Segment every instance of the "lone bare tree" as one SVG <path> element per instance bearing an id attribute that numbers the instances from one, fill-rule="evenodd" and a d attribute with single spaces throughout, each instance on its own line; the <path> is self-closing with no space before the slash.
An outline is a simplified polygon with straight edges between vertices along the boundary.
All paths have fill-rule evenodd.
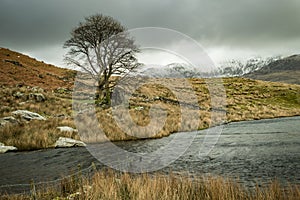
<path id="1" fill-rule="evenodd" d="M 64 48 L 68 49 L 65 59 L 69 65 L 72 65 L 91 75 L 94 80 L 95 78 L 97 85 L 97 98 L 101 104 L 109 104 L 111 96 L 111 88 L 115 86 L 116 82 L 112 77 L 112 75 L 120 77 L 125 77 L 126 74 L 139 66 L 135 54 L 140 50 L 133 40 L 129 35 L 125 28 L 117 21 L 111 17 L 100 14 L 96 14 L 88 17 L 71 31 L 71 38 L 64 43 Z"/>

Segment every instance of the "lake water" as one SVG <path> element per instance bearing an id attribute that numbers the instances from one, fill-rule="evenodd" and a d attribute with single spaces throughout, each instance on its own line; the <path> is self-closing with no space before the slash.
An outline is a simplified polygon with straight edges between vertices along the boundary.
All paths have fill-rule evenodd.
<path id="1" fill-rule="evenodd" d="M 166 167 L 159 171 L 167 173 L 171 170 L 175 173 L 193 176 L 196 175 L 216 175 L 237 178 L 240 182 L 249 187 L 255 186 L 256 183 L 264 184 L 271 180 L 277 179 L 283 184 L 288 182 L 300 184 L 300 117 L 288 117 L 283 118 L 236 122 L 224 125 L 222 133 L 217 142 L 208 154 L 199 156 L 199 151 L 203 145 L 207 130 L 198 131 L 193 133 L 179 133 L 160 139 L 123 142 L 117 142 L 116 145 L 123 150 L 143 155 L 154 151 L 170 143 L 178 134 L 182 134 L 180 142 L 182 144 L 192 141 L 190 137 L 194 137 L 191 144 L 184 154 Z M 80 168 L 84 170 L 84 174 L 92 171 L 91 163 L 95 163 L 98 169 L 106 167 L 94 158 L 86 148 L 69 148 L 67 149 L 54 149 L 26 152 L 11 152 L 0 155 L 0 191 L 9 190 L 17 192 L 31 188 L 29 182 L 33 180 L 37 185 L 41 182 L 50 182 L 54 184 L 58 183 L 63 176 L 77 170 L 80 163 Z M 114 154 L 102 154 L 105 156 L 118 162 Z M 164 161 L 163 154 L 160 158 Z"/>

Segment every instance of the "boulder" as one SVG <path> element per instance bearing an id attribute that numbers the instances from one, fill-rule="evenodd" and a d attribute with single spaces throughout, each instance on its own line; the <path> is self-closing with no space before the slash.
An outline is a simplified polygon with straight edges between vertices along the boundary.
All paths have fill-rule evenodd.
<path id="1" fill-rule="evenodd" d="M 78 140 L 76 140 L 69 138 L 63 137 L 59 137 L 59 139 L 55 142 L 54 147 L 55 145 L 55 148 L 73 147 L 84 147 L 87 145 L 83 142 Z"/>
<path id="2" fill-rule="evenodd" d="M 72 133 L 75 132 L 79 132 L 77 130 L 67 126 L 61 126 L 56 128 L 58 129 L 62 132 L 68 132 Z"/>
<path id="3" fill-rule="evenodd" d="M 13 146 L 6 146 L 2 143 L 0 141 L 0 153 L 4 153 L 8 151 L 13 151 L 17 150 L 17 148 Z"/>
<path id="4" fill-rule="evenodd" d="M 28 121 L 33 120 L 46 120 L 46 118 L 36 113 L 25 110 L 18 110 L 11 113 L 15 116 L 18 116 Z"/>

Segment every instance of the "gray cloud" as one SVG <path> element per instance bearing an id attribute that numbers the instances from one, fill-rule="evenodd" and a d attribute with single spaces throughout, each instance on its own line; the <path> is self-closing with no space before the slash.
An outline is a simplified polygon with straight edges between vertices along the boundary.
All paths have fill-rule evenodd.
<path id="1" fill-rule="evenodd" d="M 97 13 L 102 13 L 113 17 L 118 20 L 129 29 L 134 28 L 148 26 L 156 26 L 174 29 L 190 36 L 195 39 L 208 48 L 226 47 L 238 49 L 265 50 L 277 48 L 280 55 L 280 49 L 286 49 L 285 51 L 299 53 L 300 46 L 295 43 L 300 41 L 300 2 L 296 0 L 280 1 L 282 0 L 245 0 L 241 1 L 227 0 L 214 0 L 208 1 L 190 0 L 192 1 L 168 0 L 164 1 L 158 0 L 148 1 L 144 0 L 126 0 L 122 1 L 110 0 L 88 0 L 84 1 L 76 0 L 0 0 L 0 46 L 29 53 L 33 56 L 42 54 L 41 51 L 45 52 L 44 59 L 48 53 L 51 60 L 55 60 L 55 54 L 49 51 L 55 49 L 59 49 L 68 38 L 70 30 L 87 16 Z M 57 50 L 57 60 L 61 59 L 62 50 Z M 290 50 L 287 46 L 281 47 L 283 45 L 291 45 Z M 48 51 L 46 49 L 51 46 Z"/>

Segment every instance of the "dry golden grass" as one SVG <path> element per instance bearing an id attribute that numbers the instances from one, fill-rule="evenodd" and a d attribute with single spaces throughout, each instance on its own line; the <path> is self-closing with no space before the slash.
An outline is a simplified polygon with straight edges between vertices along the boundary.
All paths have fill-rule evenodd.
<path id="1" fill-rule="evenodd" d="M 0 86 L 0 116 L 9 116 L 12 111 L 18 110 L 27 110 L 38 113 L 46 117 L 53 117 L 62 114 L 69 117 L 72 113 L 72 99 L 71 94 L 62 94 L 51 92 L 44 92 L 46 91 L 39 92 L 35 92 L 33 88 L 25 86 L 23 87 L 8 87 Z M 46 98 L 46 100 L 42 102 L 38 102 L 33 99 L 29 99 L 28 95 L 32 93 L 39 93 L 43 94 Z M 17 97 L 18 92 L 24 95 L 21 97 Z M 35 89 L 40 91 L 40 88 Z"/>
<path id="2" fill-rule="evenodd" d="M 20 150 L 31 150 L 52 147 L 56 140 L 61 136 L 70 137 L 79 139 L 78 135 L 65 132 L 61 133 L 56 127 L 61 126 L 68 126 L 75 127 L 73 119 L 71 118 L 72 108 L 70 97 L 61 98 L 62 94 L 57 94 L 50 92 L 41 92 L 47 99 L 43 102 L 37 102 L 31 99 L 27 99 L 28 94 L 32 93 L 32 88 L 23 87 L 19 88 L 13 87 L 5 87 L 1 89 L 0 98 L 0 103 L 1 107 L 0 112 L 0 117 L 10 116 L 12 111 L 19 110 L 27 110 L 38 113 L 48 119 L 45 121 L 35 121 L 35 120 L 28 122 L 20 120 L 20 123 L 16 124 L 7 125 L 3 127 L 0 127 L 0 141 L 5 144 L 15 146 Z M 20 98 L 14 96 L 17 92 L 21 92 L 24 96 Z"/>
<path id="3" fill-rule="evenodd" d="M 139 88 L 130 99 L 128 108 L 117 107 L 115 112 L 113 113 L 111 108 L 105 109 L 97 107 L 95 116 L 91 111 L 82 113 L 76 126 L 81 130 L 86 127 L 85 131 L 80 133 L 80 138 L 85 142 L 98 142 L 105 141 L 106 137 L 111 141 L 126 140 L 133 140 L 143 138 L 160 138 L 179 131 L 188 131 L 207 128 L 213 126 L 226 122 L 290 116 L 300 115 L 300 86 L 251 80 L 242 78 L 224 78 L 222 83 L 217 79 L 188 79 L 193 88 L 187 88 L 181 83 L 182 79 L 164 79 L 159 81 L 166 82 L 173 87 L 173 91 L 161 85 L 157 79 L 150 80 L 150 83 Z M 54 126 L 68 125 L 75 128 L 74 120 L 72 117 L 72 98 L 70 93 L 41 92 L 48 98 L 45 102 L 36 102 L 28 99 L 18 98 L 13 95 L 19 92 L 26 94 L 32 93 L 32 88 L 24 87 L 2 87 L 0 95 L 0 117 L 9 116 L 12 111 L 19 109 L 23 109 L 38 113 L 48 118 L 46 122 L 38 122 L 28 123 L 18 126 L 0 128 L 0 141 L 8 145 L 13 145 L 20 149 L 34 149 L 51 147 L 55 138 L 60 136 Z M 195 94 L 197 103 L 199 104 L 199 111 L 192 107 L 185 108 L 184 112 L 188 117 L 184 118 L 178 99 L 174 93 L 180 94 L 183 98 L 182 104 L 187 105 L 192 104 L 191 93 Z M 222 98 L 219 87 L 211 87 L 216 90 L 209 91 L 208 84 L 220 84 L 224 86 L 226 98 Z M 116 118 L 124 121 L 131 120 L 131 124 L 125 123 L 121 126 L 122 123 L 117 123 Z M 212 95 L 217 103 L 214 107 L 211 105 Z M 93 105 L 93 100 L 83 100 L 83 102 Z M 105 137 L 98 133 L 100 128 L 105 133 Z M 151 118 L 151 110 L 158 115 Z M 151 125 L 151 129 L 147 130 L 144 128 Z M 70 135 L 74 138 L 78 138 L 78 136 Z M 162 109 L 157 109 L 158 104 Z M 60 115 L 65 117 L 56 117 Z"/>
<path id="4" fill-rule="evenodd" d="M 80 137 L 74 131 L 73 133 L 67 132 L 60 132 L 56 127 L 64 125 L 68 125 L 72 124 L 67 120 L 49 119 L 46 121 L 37 121 L 37 120 L 30 122 L 30 124 L 23 122 L 17 125 L 7 125 L 0 129 L 0 141 L 3 141 L 7 145 L 11 145 L 16 147 L 20 150 L 33 150 L 37 149 L 53 147 L 54 144 L 57 139 L 62 136 L 77 139 Z"/>
<path id="5" fill-rule="evenodd" d="M 299 185 L 291 185 L 283 187 L 276 181 L 271 182 L 270 184 L 263 187 L 257 187 L 251 190 L 246 188 L 232 180 L 219 177 L 202 177 L 198 179 L 192 179 L 187 177 L 170 174 L 171 175 L 153 174 L 155 175 L 143 174 L 139 175 L 135 174 L 119 173 L 110 170 L 96 172 L 91 179 L 84 178 L 80 175 L 73 176 L 62 180 L 60 185 L 55 187 L 43 188 L 34 193 L 19 195 L 3 195 L 1 199 L 13 200 L 46 199 L 51 199 L 64 200 L 62 199 L 92 200 L 131 199 L 145 200 L 154 199 L 169 200 L 180 199 L 219 200 L 223 199 L 230 200 L 297 200 L 300 196 L 300 189 Z"/>
<path id="6" fill-rule="evenodd" d="M 300 115 L 300 86 L 277 83 L 271 83 L 241 78 L 224 78 L 222 84 L 218 80 L 188 79 L 193 87 L 192 91 L 188 88 L 181 86 L 182 79 L 164 79 L 169 85 L 172 84 L 176 93 L 187 97 L 182 104 L 192 104 L 188 94 L 195 93 L 200 110 L 197 110 L 192 107 L 184 110 L 189 117 L 182 121 L 183 113 L 181 112 L 179 102 L 175 95 L 167 88 L 163 87 L 159 83 L 159 79 L 153 79 L 150 83 L 139 88 L 132 96 L 129 103 L 129 109 L 121 107 L 116 108 L 117 111 L 113 113 L 111 109 L 97 109 L 97 116 L 98 122 L 93 121 L 96 119 L 90 117 L 91 113 L 87 112 L 81 116 L 80 125 L 89 127 L 94 126 L 99 122 L 101 128 L 109 139 L 114 141 L 119 140 L 132 140 L 140 138 L 160 138 L 179 131 L 188 131 L 207 128 L 211 126 L 215 126 L 225 122 L 262 119 L 267 118 L 282 117 Z M 104 137 L 99 137 L 96 130 L 91 133 L 87 133 L 82 139 L 87 142 L 99 142 L 104 141 Z M 153 106 L 158 104 L 166 113 L 166 117 L 162 114 L 160 114 L 161 110 L 156 110 L 158 116 L 150 118 L 150 113 Z M 208 85 L 213 83 L 224 85 L 224 98 L 218 94 L 222 94 L 219 86 L 208 88 Z M 149 125 L 153 121 L 151 125 L 152 131 L 148 132 L 141 128 Z M 217 103 L 214 106 L 210 105 L 213 97 Z M 219 89 L 220 93 L 215 90 L 209 92 L 209 89 Z M 126 123 L 127 120 L 133 121 L 133 123 Z M 117 117 L 121 122 L 116 122 Z M 124 122 L 125 126 L 119 126 Z"/>

